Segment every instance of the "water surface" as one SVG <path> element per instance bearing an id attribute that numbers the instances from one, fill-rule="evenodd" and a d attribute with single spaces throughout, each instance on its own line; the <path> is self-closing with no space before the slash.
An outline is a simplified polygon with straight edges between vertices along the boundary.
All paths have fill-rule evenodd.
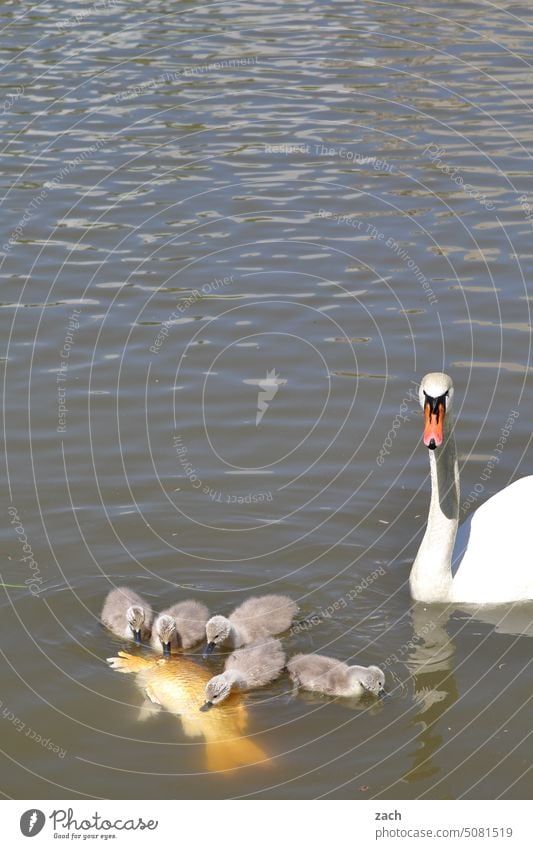
<path id="1" fill-rule="evenodd" d="M 447 370 L 454 378 L 464 514 L 515 478 L 531 472 L 531 244 L 533 227 L 531 5 L 520 1 L 501 9 L 483 2 L 456 3 L 304 2 L 189 4 L 105 2 L 73 5 L 53 0 L 44 4 L 4 4 L 2 14 L 2 307 L 6 474 L 2 568 L 4 793 L 14 798 L 251 798 L 524 798 L 529 791 L 531 604 L 486 611 L 411 605 L 406 581 L 425 523 L 430 490 L 415 383 L 427 370 Z M 130 679 L 108 670 L 104 659 L 125 646 L 98 626 L 98 613 L 109 587 L 126 582 L 147 596 L 156 609 L 191 594 L 223 614 L 253 592 L 285 592 L 299 600 L 303 617 L 322 610 L 322 623 L 286 637 L 287 652 L 317 651 L 386 669 L 389 698 L 349 702 L 292 694 L 287 678 L 249 696 L 250 732 L 272 756 L 271 765 L 218 776 L 204 774 L 201 742 L 188 739 L 170 714 L 138 723 L 141 696 Z M 508 433 L 500 463 L 489 476 L 484 471 L 504 428 Z"/>

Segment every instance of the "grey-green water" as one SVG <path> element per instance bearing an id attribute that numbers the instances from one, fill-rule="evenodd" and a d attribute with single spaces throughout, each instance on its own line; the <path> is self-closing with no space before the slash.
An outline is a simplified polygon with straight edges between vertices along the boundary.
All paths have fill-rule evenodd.
<path id="1" fill-rule="evenodd" d="M 445 369 L 455 377 L 464 513 L 515 478 L 531 472 L 531 278 L 533 229 L 531 3 L 465 3 L 303 2 L 188 4 L 112 2 L 4 3 L 1 8 L 2 77 L 1 260 L 6 474 L 1 569 L 2 589 L 2 790 L 7 797 L 523 798 L 530 793 L 531 605 L 489 611 L 412 607 L 406 581 L 425 522 L 429 494 L 427 461 L 412 383 L 428 370 Z M 251 733 L 272 756 L 271 767 L 205 776 L 201 744 L 187 738 L 169 714 L 138 724 L 139 693 L 130 679 L 108 670 L 104 660 L 123 646 L 98 625 L 98 612 L 108 589 L 127 582 L 160 607 L 191 594 L 224 613 L 252 592 L 286 592 L 299 600 L 303 616 L 323 610 L 322 623 L 285 639 L 287 652 L 318 651 L 386 668 L 389 698 L 355 703 L 292 695 L 287 679 L 249 696 Z M 499 465 L 488 475 L 483 471 L 511 415 L 512 423 Z M 258 409 L 260 382 L 269 376 L 278 390 Z"/>

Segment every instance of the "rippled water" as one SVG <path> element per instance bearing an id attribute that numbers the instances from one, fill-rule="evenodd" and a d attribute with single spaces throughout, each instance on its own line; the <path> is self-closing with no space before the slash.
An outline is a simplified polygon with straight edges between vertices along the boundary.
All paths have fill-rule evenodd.
<path id="1" fill-rule="evenodd" d="M 455 380 L 464 513 L 515 478 L 531 472 L 531 250 L 533 222 L 531 4 L 446 3 L 308 2 L 189 4 L 106 2 L 50 3 L 4 3 L 2 10 L 2 258 L 6 468 L 2 609 L 5 667 L 1 706 L 5 794 L 14 797 L 521 798 L 528 794 L 532 605 L 480 611 L 412 606 L 406 584 L 429 504 L 427 454 L 420 445 L 421 417 L 412 390 L 427 370 L 446 369 Z M 98 612 L 110 586 L 127 582 L 159 607 L 190 594 L 225 613 L 252 592 L 285 592 L 299 600 L 303 616 L 322 611 L 322 623 L 285 638 L 287 652 L 316 651 L 385 667 L 389 697 L 375 704 L 292 695 L 288 679 L 249 696 L 250 732 L 272 757 L 271 765 L 206 776 L 201 744 L 185 737 L 177 720 L 166 713 L 139 724 L 140 695 L 131 680 L 108 669 L 104 660 L 123 646 L 98 625 Z M 485 465 L 511 415 L 512 423 L 500 464 L 487 477 Z"/>

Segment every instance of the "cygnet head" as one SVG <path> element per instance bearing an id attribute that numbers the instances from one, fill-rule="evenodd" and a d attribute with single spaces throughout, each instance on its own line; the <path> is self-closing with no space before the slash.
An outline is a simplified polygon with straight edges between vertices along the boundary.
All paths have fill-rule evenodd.
<path id="1" fill-rule="evenodd" d="M 206 686 L 205 695 L 206 701 L 199 710 L 206 711 L 225 700 L 229 695 L 231 691 L 231 685 L 225 675 L 221 674 L 210 679 Z"/>
<path id="2" fill-rule="evenodd" d="M 143 608 L 137 605 L 133 605 L 128 608 L 126 612 L 126 619 L 132 631 L 134 638 L 137 642 L 141 642 L 142 629 L 145 619 L 145 613 Z"/>
<path id="3" fill-rule="evenodd" d="M 446 413 L 451 407 L 454 391 L 453 382 L 449 375 L 441 372 L 433 372 L 425 375 L 422 379 L 419 390 L 419 399 L 424 412 L 425 424 L 423 438 L 423 442 L 431 451 L 442 445 L 444 438 L 444 426 Z"/>
<path id="4" fill-rule="evenodd" d="M 379 696 L 385 692 L 384 688 L 385 682 L 385 676 L 382 670 L 376 666 L 369 666 L 367 670 L 359 676 L 359 681 L 365 689 L 375 695 Z"/>
<path id="5" fill-rule="evenodd" d="M 155 626 L 156 633 L 161 642 L 163 653 L 167 655 L 171 654 L 171 643 L 176 631 L 176 624 L 174 619 L 172 616 L 164 614 L 158 617 Z"/>
<path id="6" fill-rule="evenodd" d="M 231 629 L 231 624 L 227 618 L 219 615 L 211 618 L 206 624 L 206 631 L 207 645 L 204 652 L 204 656 L 211 654 L 217 646 L 224 644 L 229 637 Z"/>

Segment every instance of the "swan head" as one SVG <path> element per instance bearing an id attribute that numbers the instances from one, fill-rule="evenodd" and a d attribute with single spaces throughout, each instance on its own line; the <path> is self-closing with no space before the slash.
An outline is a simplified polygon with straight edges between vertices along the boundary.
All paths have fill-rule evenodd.
<path id="1" fill-rule="evenodd" d="M 126 612 L 126 619 L 128 624 L 132 631 L 134 638 L 137 642 L 141 642 L 142 630 L 145 619 L 145 613 L 144 608 L 138 605 L 131 605 Z"/>
<path id="2" fill-rule="evenodd" d="M 155 629 L 158 637 L 161 643 L 162 649 L 164 654 L 170 654 L 171 650 L 171 642 L 176 633 L 176 623 L 173 617 L 169 615 L 164 614 L 159 616 L 155 624 Z"/>
<path id="3" fill-rule="evenodd" d="M 207 646 L 204 653 L 204 656 L 212 653 L 216 647 L 224 644 L 229 638 L 231 631 L 231 624 L 227 618 L 219 615 L 210 618 L 206 624 L 206 630 Z"/>
<path id="4" fill-rule="evenodd" d="M 382 670 L 376 666 L 369 666 L 359 677 L 359 681 L 366 690 L 377 696 L 384 694 L 385 676 Z"/>
<path id="5" fill-rule="evenodd" d="M 442 445 L 444 438 L 444 425 L 446 414 L 452 404 L 454 388 L 452 378 L 443 372 L 433 372 L 425 375 L 420 383 L 419 394 L 420 403 L 424 412 L 425 424 L 423 438 L 423 442 L 431 451 Z"/>
<path id="6" fill-rule="evenodd" d="M 228 697 L 231 691 L 231 683 L 223 673 L 219 675 L 215 676 L 208 681 L 205 692 L 205 702 L 199 710 L 205 711 L 209 710 L 211 707 L 220 703 Z"/>

